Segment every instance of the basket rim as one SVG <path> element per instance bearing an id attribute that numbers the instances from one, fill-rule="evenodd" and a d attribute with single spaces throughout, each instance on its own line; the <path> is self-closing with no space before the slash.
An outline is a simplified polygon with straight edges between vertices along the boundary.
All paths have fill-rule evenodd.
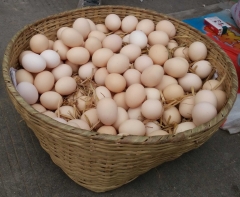
<path id="1" fill-rule="evenodd" d="M 143 144 L 141 143 L 150 144 L 155 144 L 180 141 L 190 137 L 198 133 L 203 132 L 209 128 L 215 125 L 226 118 L 232 107 L 235 101 L 237 96 L 238 84 L 238 80 L 235 68 L 232 62 L 225 52 L 213 41 L 205 35 L 193 27 L 175 18 L 159 12 L 153 10 L 142 8 L 129 6 L 115 5 L 99 5 L 97 6 L 91 6 L 80 8 L 70 10 L 51 15 L 35 21 L 25 26 L 21 29 L 12 37 L 7 46 L 4 53 L 2 68 L 3 70 L 3 76 L 5 84 L 6 89 L 14 96 L 18 103 L 30 113 L 48 124 L 70 133 L 73 134 L 79 135 L 93 139 L 106 141 L 118 143 L 131 144 Z M 227 62 L 230 67 L 232 79 L 231 82 L 232 87 L 228 101 L 225 106 L 217 115 L 217 116 L 210 121 L 194 128 L 174 135 L 160 136 L 125 136 L 101 134 L 93 131 L 88 131 L 76 128 L 59 122 L 37 111 L 28 104 L 26 102 L 18 93 L 13 84 L 10 77 L 8 66 L 10 57 L 9 56 L 14 43 L 21 34 L 27 29 L 37 24 L 50 19 L 56 18 L 60 16 L 65 16 L 74 12 L 83 10 L 104 9 L 121 9 L 119 8 L 133 10 L 141 12 L 146 12 L 153 15 L 157 15 L 162 17 L 168 19 L 185 26 L 191 30 L 199 34 L 206 40 L 211 43 L 212 46 L 216 47 Z"/>

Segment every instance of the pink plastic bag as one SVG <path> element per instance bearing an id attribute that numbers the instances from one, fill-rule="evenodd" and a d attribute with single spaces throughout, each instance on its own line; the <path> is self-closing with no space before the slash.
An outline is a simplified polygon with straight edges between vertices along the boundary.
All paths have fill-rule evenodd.
<path id="1" fill-rule="evenodd" d="M 239 3 L 234 4 L 231 8 L 231 14 L 235 22 L 240 29 L 240 0 L 237 2 Z"/>

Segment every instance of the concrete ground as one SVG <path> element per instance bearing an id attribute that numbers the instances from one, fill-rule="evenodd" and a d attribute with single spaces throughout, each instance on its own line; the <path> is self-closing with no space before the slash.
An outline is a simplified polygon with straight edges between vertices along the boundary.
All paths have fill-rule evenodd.
<path id="1" fill-rule="evenodd" d="M 145 197 L 179 197 L 240 197 L 240 134 L 230 135 L 225 131 L 219 130 L 212 138 L 199 148 L 189 152 L 174 161 L 166 163 L 155 168 L 126 185 L 114 190 L 101 194 L 94 193 L 76 184 L 65 175 L 62 170 L 53 163 L 48 155 L 41 147 L 37 139 L 18 114 L 9 100 L 2 77 L 0 77 L 0 90 L 1 94 L 0 99 L 0 197 L 36 197 L 40 196 L 47 197 L 73 197 L 77 196 L 84 197 L 99 196 L 130 197 L 134 196 Z M 53 0 L 49 1 L 45 0 L 0 0 L 0 62 L 2 62 L 4 51 L 8 42 L 14 34 L 24 26 L 41 18 L 70 9 L 76 8 L 79 0 Z M 166 14 L 170 13 L 180 19 L 219 10 L 218 4 L 219 0 L 200 0 L 196 1 L 188 0 L 183 0 L 179 1 L 173 0 L 143 0 L 143 3 L 139 0 L 124 1 L 120 0 L 102 0 L 102 4 L 121 4 L 142 7 L 152 9 Z"/>

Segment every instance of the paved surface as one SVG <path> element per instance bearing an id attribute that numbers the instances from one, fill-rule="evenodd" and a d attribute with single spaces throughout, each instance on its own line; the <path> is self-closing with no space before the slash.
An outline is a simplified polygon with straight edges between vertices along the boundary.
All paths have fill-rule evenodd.
<path id="1" fill-rule="evenodd" d="M 1 94 L 0 99 L 0 197 L 36 197 L 40 196 L 47 197 L 73 197 L 77 196 L 84 197 L 99 196 L 130 197 L 134 196 L 145 197 L 179 197 L 240 197 L 240 134 L 230 135 L 226 131 L 219 130 L 211 139 L 198 149 L 194 150 L 171 162 L 166 163 L 149 171 L 132 182 L 118 189 L 102 194 L 96 194 L 87 190 L 76 184 L 65 175 L 51 160 L 47 153 L 41 148 L 37 139 L 32 132 L 20 118 L 7 96 L 2 78 L 0 76 L 0 90 Z M 14 34 L 25 25 L 43 17 L 56 13 L 75 8 L 78 4 L 78 0 L 23 0 L 19 1 L 15 0 L 0 0 L 0 62 L 2 62 L 2 58 L 7 43 Z M 113 1 L 107 0 L 102 0 L 104 4 L 124 4 L 154 9 L 160 12 L 165 13 L 181 12 L 189 9 L 194 10 L 199 10 L 203 4 L 207 5 L 219 3 L 217 0 L 203 0 L 199 1 L 185 0 L 180 1 L 172 0 L 145 0 L 141 3 L 139 0 L 125 1 L 117 0 Z"/>

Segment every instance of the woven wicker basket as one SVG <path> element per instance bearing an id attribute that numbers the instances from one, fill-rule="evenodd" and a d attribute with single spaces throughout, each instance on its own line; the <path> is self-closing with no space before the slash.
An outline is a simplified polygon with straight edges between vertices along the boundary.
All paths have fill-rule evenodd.
<path id="1" fill-rule="evenodd" d="M 121 186 L 131 181 L 140 175 L 161 164 L 174 159 L 189 151 L 198 147 L 208 140 L 219 128 L 227 116 L 235 101 L 237 92 L 237 78 L 234 66 L 231 61 L 221 49 L 211 40 L 188 25 L 170 17 L 153 11 L 137 8 L 122 6 L 98 6 L 72 10 L 45 18 L 25 27 L 14 36 L 8 45 L 4 55 L 3 66 L 3 74 L 9 96 L 18 112 L 33 131 L 39 140 L 41 145 L 50 156 L 54 163 L 60 167 L 70 178 L 80 185 L 93 191 L 98 192 L 108 191 Z M 63 26 L 71 26 L 73 22 L 76 18 L 83 17 L 90 18 L 96 23 L 100 23 L 104 22 L 104 18 L 111 13 L 117 14 L 122 18 L 128 15 L 135 15 L 139 20 L 147 18 L 152 20 L 156 23 L 163 19 L 169 20 L 177 27 L 177 41 L 180 43 L 198 41 L 204 42 L 208 49 L 208 59 L 217 69 L 219 75 L 219 79 L 225 78 L 223 85 L 227 93 L 228 99 L 224 108 L 219 112 L 217 116 L 209 122 L 193 129 L 173 136 L 152 137 L 140 136 L 130 136 L 124 137 L 98 134 L 95 132 L 85 131 L 67 125 L 61 124 L 50 118 L 37 112 L 25 102 L 15 89 L 11 81 L 9 71 L 10 67 L 18 68 L 18 57 L 22 51 L 28 49 L 30 38 L 39 31 L 44 34 L 50 39 L 56 39 L 56 33 L 57 29 Z"/>

